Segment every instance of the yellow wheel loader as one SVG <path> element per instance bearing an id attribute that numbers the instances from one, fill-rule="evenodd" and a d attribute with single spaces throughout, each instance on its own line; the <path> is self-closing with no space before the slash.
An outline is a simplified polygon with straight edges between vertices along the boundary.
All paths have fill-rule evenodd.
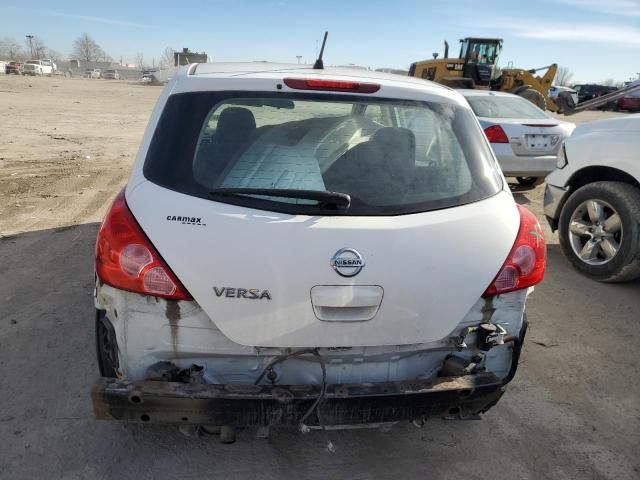
<path id="1" fill-rule="evenodd" d="M 476 38 L 468 37 L 460 40 L 460 52 L 458 58 L 448 58 L 449 46 L 445 40 L 444 58 L 438 60 L 438 53 L 433 54 L 433 59 L 413 63 L 410 68 L 409 75 L 443 84 L 455 88 L 484 88 L 513 93 L 529 100 L 542 109 L 548 109 L 555 112 L 560 111 L 560 107 L 548 96 L 548 91 L 551 86 L 557 70 L 557 63 L 538 69 L 529 70 L 514 68 L 508 68 L 501 70 L 500 75 L 493 79 L 494 67 L 497 62 L 499 54 L 502 48 L 503 40 L 495 38 Z M 548 69 L 543 76 L 536 75 L 537 71 Z"/>
<path id="2" fill-rule="evenodd" d="M 472 38 L 461 39 L 459 58 L 448 58 L 449 46 L 445 40 L 444 58 L 438 59 L 438 53 L 433 54 L 433 60 L 427 60 L 413 63 L 410 68 L 409 75 L 440 83 L 455 88 L 488 88 L 491 81 L 493 69 L 501 49 L 503 41 L 502 39 Z"/>

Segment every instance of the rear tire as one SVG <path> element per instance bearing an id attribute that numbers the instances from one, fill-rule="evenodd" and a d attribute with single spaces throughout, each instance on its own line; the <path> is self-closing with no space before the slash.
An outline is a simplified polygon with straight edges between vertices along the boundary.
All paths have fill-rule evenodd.
<path id="1" fill-rule="evenodd" d="M 529 101 L 544 111 L 546 108 L 546 101 L 544 96 L 539 92 L 531 88 L 528 88 L 516 94 Z"/>
<path id="2" fill-rule="evenodd" d="M 526 187 L 532 187 L 538 184 L 539 182 L 539 178 L 537 177 L 516 177 L 516 179 L 521 186 Z"/>
<path id="3" fill-rule="evenodd" d="M 640 189 L 632 185 L 619 182 L 602 181 L 588 184 L 575 191 L 566 202 L 560 214 L 559 225 L 559 241 L 565 255 L 578 271 L 598 281 L 607 282 L 623 282 L 640 278 Z M 597 221 L 592 220 L 592 213 L 587 209 L 593 200 L 597 203 L 600 214 Z M 610 220 L 616 214 L 616 221 Z M 602 225 L 601 230 L 596 225 Z"/>
<path id="4" fill-rule="evenodd" d="M 96 310 L 96 324 L 95 322 L 97 359 L 100 373 L 102 377 L 116 378 L 119 366 L 117 341 L 115 336 L 115 332 L 110 322 L 106 317 L 105 311 L 100 310 Z"/>

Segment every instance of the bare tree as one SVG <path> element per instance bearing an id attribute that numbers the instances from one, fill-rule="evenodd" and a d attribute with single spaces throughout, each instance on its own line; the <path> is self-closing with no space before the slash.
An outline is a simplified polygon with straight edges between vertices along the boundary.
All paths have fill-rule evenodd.
<path id="1" fill-rule="evenodd" d="M 623 87 L 625 83 L 621 81 L 617 81 L 611 77 L 600 82 L 600 84 L 605 86 L 618 88 L 618 89 Z"/>
<path id="2" fill-rule="evenodd" d="M 33 56 L 36 59 L 46 58 L 48 55 L 48 48 L 45 43 L 43 39 L 35 35 L 32 39 Z"/>
<path id="3" fill-rule="evenodd" d="M 82 33 L 73 43 L 73 58 L 84 61 L 99 61 L 108 58 L 108 56 L 92 37 L 87 33 Z"/>
<path id="4" fill-rule="evenodd" d="M 170 47 L 166 47 L 163 51 L 160 58 L 159 63 L 160 68 L 166 68 L 174 66 L 174 56 L 175 50 Z"/>
<path id="5" fill-rule="evenodd" d="M 60 61 L 66 60 L 65 59 L 65 55 L 53 49 L 49 48 L 48 51 L 48 57 L 55 60 Z"/>
<path id="6" fill-rule="evenodd" d="M 144 54 L 141 52 L 137 52 L 135 56 L 135 64 L 139 67 L 143 69 L 144 69 Z"/>
<path id="7" fill-rule="evenodd" d="M 561 86 L 569 86 L 570 83 L 573 77 L 573 72 L 570 71 L 568 67 L 559 66 L 556 74 L 555 80 L 555 84 Z"/>
<path id="8" fill-rule="evenodd" d="M 24 56 L 24 52 L 21 45 L 15 38 L 5 37 L 0 42 L 0 56 L 12 60 L 20 59 Z"/>

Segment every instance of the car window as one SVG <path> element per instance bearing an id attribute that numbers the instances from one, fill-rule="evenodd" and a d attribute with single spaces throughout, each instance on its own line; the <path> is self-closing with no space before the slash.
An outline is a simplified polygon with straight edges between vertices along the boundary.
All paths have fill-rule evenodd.
<path id="1" fill-rule="evenodd" d="M 496 194 L 502 185 L 487 146 L 471 112 L 465 108 L 446 104 L 354 98 L 311 94 L 282 94 L 272 97 L 248 93 L 236 97 L 230 92 L 178 94 L 170 97 L 154 134 L 144 167 L 145 176 L 156 183 L 187 194 L 269 210 L 297 213 L 326 214 L 315 200 L 264 196 L 212 197 L 208 193 L 217 188 L 241 188 L 326 190 L 350 194 L 352 202 L 348 210 L 331 214 L 376 215 L 410 213 L 468 203 Z"/>
<path id="2" fill-rule="evenodd" d="M 478 117 L 493 118 L 535 119 L 544 119 L 549 118 L 544 112 L 527 100 L 516 96 L 494 95 L 470 95 L 466 97 L 471 107 Z"/>

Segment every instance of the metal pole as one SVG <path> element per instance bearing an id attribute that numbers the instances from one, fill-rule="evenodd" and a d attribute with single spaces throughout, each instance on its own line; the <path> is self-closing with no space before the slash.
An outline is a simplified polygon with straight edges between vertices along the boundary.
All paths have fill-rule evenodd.
<path id="1" fill-rule="evenodd" d="M 29 44 L 30 58 L 33 58 L 33 51 L 32 40 L 34 37 L 34 35 L 26 35 L 26 37 L 28 40 Z"/>

